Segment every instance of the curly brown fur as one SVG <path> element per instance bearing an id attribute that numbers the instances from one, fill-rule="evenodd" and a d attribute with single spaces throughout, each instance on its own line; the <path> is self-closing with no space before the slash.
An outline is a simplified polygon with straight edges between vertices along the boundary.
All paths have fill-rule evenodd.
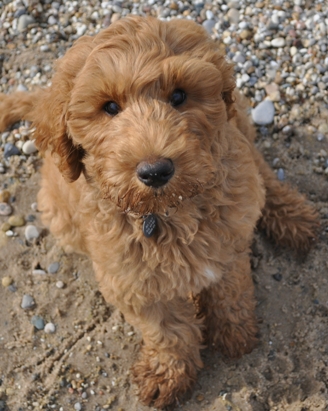
<path id="1" fill-rule="evenodd" d="M 203 330 L 210 343 L 233 358 L 250 351 L 256 343 L 257 326 L 253 286 L 250 274 L 249 251 L 254 229 L 262 213 L 261 226 L 281 243 L 303 249 L 307 248 L 314 233 L 317 215 L 299 194 L 278 182 L 253 145 L 254 130 L 246 118 L 244 99 L 234 90 L 233 66 L 227 62 L 201 27 L 189 21 L 162 22 L 151 18 L 130 17 L 115 23 L 94 37 L 81 37 L 58 63 L 51 87 L 35 94 L 2 96 L 0 103 L 0 129 L 21 116 L 32 120 L 37 145 L 45 158 L 38 202 L 44 221 L 63 245 L 88 254 L 93 262 L 95 274 L 104 297 L 119 308 L 129 322 L 142 331 L 143 345 L 139 359 L 132 369 L 142 402 L 160 407 L 173 403 L 194 385 L 198 368 L 202 367 L 200 356 Z M 149 186 L 138 178 L 137 171 L 141 163 L 153 164 L 162 158 L 174 165 L 174 175 L 161 187 Z M 153 237 L 147 239 L 142 232 L 143 217 L 150 214 L 156 215 L 158 227 Z M 187 97 L 183 103 L 177 106 L 170 104 L 174 90 L 183 90 Z M 119 110 L 111 115 L 104 109 L 107 102 L 115 102 Z M 199 316 L 189 298 L 198 294 Z"/>

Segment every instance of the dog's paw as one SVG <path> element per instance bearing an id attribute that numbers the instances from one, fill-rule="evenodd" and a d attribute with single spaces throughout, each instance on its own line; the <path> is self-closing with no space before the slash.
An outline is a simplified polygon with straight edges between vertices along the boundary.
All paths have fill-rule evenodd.
<path id="1" fill-rule="evenodd" d="M 250 323 L 241 325 L 242 324 L 234 324 L 230 322 L 223 324 L 218 327 L 207 330 L 207 334 L 205 337 L 208 346 L 218 350 L 228 357 L 233 358 L 239 358 L 246 354 L 250 353 L 256 346 L 258 342 L 258 329 L 256 321 L 251 321 Z"/>
<path id="2" fill-rule="evenodd" d="M 319 228 L 319 224 L 318 215 L 312 207 L 306 204 L 303 204 L 294 210 L 281 210 L 281 212 L 273 211 L 269 213 L 264 213 L 261 221 L 260 222 L 260 227 L 266 229 L 268 236 L 273 238 L 277 244 L 291 248 L 300 252 L 307 253 L 317 237 L 317 233 Z"/>
<path id="3" fill-rule="evenodd" d="M 191 389 L 195 382 L 197 372 L 196 368 L 191 361 L 187 361 L 173 357 L 173 355 L 152 350 L 148 350 L 144 348 L 139 359 L 132 368 L 133 380 L 138 387 L 138 393 L 140 401 L 146 405 L 151 405 L 158 408 L 162 408 L 177 403 Z"/>

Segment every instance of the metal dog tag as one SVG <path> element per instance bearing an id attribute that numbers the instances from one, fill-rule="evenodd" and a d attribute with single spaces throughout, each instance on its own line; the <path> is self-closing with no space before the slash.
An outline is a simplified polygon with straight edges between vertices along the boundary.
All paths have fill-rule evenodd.
<path id="1" fill-rule="evenodd" d="M 144 217 L 143 226 L 143 234 L 148 238 L 152 236 L 155 232 L 157 228 L 157 219 L 155 215 L 154 214 L 150 214 Z"/>

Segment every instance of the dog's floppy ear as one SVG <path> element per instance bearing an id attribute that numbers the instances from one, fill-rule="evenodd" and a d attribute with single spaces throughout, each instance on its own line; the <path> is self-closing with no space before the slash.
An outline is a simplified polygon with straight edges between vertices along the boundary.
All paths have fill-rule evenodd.
<path id="1" fill-rule="evenodd" d="M 228 119 L 231 119 L 234 115 L 236 111 L 234 107 L 234 90 L 236 85 L 234 75 L 234 64 L 228 62 L 225 56 L 214 41 L 209 36 L 205 29 L 201 26 L 189 20 L 172 20 L 167 23 L 167 25 L 170 29 L 166 31 L 166 40 L 176 54 L 189 54 L 194 57 L 198 57 L 215 65 L 220 72 L 222 77 L 222 98 L 226 105 Z"/>
<path id="2" fill-rule="evenodd" d="M 85 36 L 76 42 L 72 48 L 57 62 L 56 69 L 56 73 L 53 78 L 52 85 L 42 93 L 36 102 L 32 114 L 32 124 L 35 129 L 34 137 L 37 146 L 42 153 L 49 151 L 52 155 L 56 164 L 66 181 L 71 182 L 77 180 L 84 166 L 81 161 L 84 153 L 81 147 L 74 144 L 67 131 L 66 116 L 75 77 L 83 67 L 87 57 L 93 49 L 92 38 Z"/>
<path id="3" fill-rule="evenodd" d="M 218 51 L 216 51 L 213 62 L 219 69 L 222 75 L 223 81 L 222 98 L 226 105 L 226 109 L 228 118 L 229 121 L 236 114 L 235 103 L 234 90 L 236 86 L 234 74 L 234 64 L 228 62 L 225 56 Z"/>

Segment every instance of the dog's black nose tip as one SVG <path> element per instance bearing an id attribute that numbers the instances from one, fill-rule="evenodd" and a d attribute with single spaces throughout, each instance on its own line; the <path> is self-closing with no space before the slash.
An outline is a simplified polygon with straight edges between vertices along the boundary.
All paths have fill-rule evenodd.
<path id="1" fill-rule="evenodd" d="M 161 158 L 153 162 L 143 161 L 137 165 L 137 175 L 139 180 L 147 186 L 156 188 L 160 187 L 164 185 L 171 179 L 174 174 L 175 169 L 172 160 L 164 158 Z"/>

